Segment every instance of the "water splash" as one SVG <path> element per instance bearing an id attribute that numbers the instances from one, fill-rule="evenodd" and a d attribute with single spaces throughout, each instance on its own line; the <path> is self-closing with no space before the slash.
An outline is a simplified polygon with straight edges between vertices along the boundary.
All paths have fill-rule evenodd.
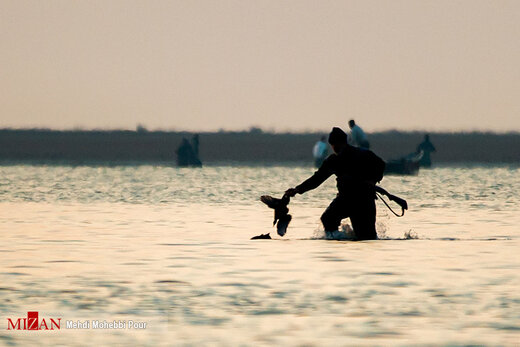
<path id="1" fill-rule="evenodd" d="M 378 229 L 378 239 L 383 240 L 416 240 L 420 239 L 419 235 L 414 231 L 411 229 L 408 231 L 404 232 L 404 233 L 403 237 L 391 237 L 386 235 L 385 231 L 381 232 Z"/>
<path id="2" fill-rule="evenodd" d="M 337 231 L 335 231 L 327 235 L 321 226 L 316 230 L 315 230 L 313 235 L 310 239 L 316 239 L 339 240 L 356 240 L 356 236 L 351 226 L 347 223 L 342 223 Z"/>
<path id="3" fill-rule="evenodd" d="M 413 239 L 419 239 L 419 237 L 417 233 L 411 229 L 410 230 L 404 233 L 404 239 L 408 240 Z"/>
<path id="4" fill-rule="evenodd" d="M 379 239 L 385 239 L 387 238 L 386 233 L 388 229 L 387 226 L 384 222 L 377 222 L 376 225 L 376 230 L 378 238 Z"/>

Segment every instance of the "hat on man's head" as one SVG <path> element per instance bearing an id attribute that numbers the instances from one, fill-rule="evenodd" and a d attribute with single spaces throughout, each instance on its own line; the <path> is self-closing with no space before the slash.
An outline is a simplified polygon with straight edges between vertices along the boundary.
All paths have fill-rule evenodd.
<path id="1" fill-rule="evenodd" d="M 329 135 L 328 141 L 330 145 L 341 143 L 346 143 L 347 141 L 347 134 L 341 129 L 337 127 L 333 127 L 333 128 Z"/>

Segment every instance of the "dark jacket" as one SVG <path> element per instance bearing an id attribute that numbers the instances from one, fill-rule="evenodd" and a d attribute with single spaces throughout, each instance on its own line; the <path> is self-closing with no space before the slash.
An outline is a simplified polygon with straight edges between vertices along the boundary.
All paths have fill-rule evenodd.
<path id="1" fill-rule="evenodd" d="M 340 154 L 332 154 L 326 159 L 318 170 L 312 176 L 296 187 L 297 192 L 301 194 L 317 187 L 321 184 L 333 174 L 337 176 L 337 187 L 340 196 L 365 200 L 375 200 L 375 182 L 373 173 L 371 171 L 374 160 L 381 161 L 384 171 L 384 162 L 371 151 L 348 145 Z"/>

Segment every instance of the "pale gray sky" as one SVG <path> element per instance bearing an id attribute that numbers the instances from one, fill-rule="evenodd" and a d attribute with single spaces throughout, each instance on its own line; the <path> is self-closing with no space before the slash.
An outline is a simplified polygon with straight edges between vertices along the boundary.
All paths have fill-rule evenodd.
<path id="1" fill-rule="evenodd" d="M 0 0 L 0 127 L 101 128 L 134 128 L 138 122 L 150 128 L 197 130 L 244 129 L 254 125 L 281 131 L 325 130 L 334 125 L 345 126 L 352 117 L 367 131 L 391 129 L 413 130 L 469 130 L 520 131 L 520 1 L 440 0 L 321 1 L 237 0 L 132 1 Z"/>

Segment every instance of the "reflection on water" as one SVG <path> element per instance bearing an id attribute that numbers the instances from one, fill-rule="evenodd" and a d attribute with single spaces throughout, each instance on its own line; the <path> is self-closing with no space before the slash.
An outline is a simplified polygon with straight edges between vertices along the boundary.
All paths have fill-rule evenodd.
<path id="1" fill-rule="evenodd" d="M 249 241 L 250 236 L 275 231 L 271 226 L 273 213 L 257 199 L 262 194 L 278 195 L 313 172 L 306 168 L 242 168 L 220 167 L 197 169 L 180 169 L 164 167 L 56 167 L 0 166 L 1 221 L 0 270 L 0 345 L 62 344 L 241 345 L 516 345 L 520 337 L 519 246 L 518 228 L 520 216 L 518 168 L 442 168 L 424 171 L 418 177 L 385 177 L 383 187 L 408 199 L 411 210 L 402 218 L 395 218 L 378 202 L 378 232 L 384 240 L 361 242 L 328 241 L 320 239 L 319 216 L 335 193 L 334 181 L 291 201 L 292 223 L 284 239 Z M 140 319 L 150 323 L 146 330 L 119 331 L 63 330 L 56 332 L 15 332 L 6 330 L 6 317 L 20 317 L 33 310 L 67 319 Z"/>

